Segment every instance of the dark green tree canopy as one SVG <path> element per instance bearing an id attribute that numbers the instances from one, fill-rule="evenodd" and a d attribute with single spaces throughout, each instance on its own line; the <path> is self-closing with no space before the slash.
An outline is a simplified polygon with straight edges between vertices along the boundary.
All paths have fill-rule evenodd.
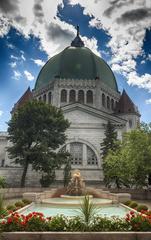
<path id="1" fill-rule="evenodd" d="M 106 156 L 104 160 L 103 167 L 106 184 L 109 186 L 113 184 L 119 188 L 123 186 L 130 187 L 142 187 L 146 185 L 146 181 L 148 176 L 151 172 L 151 146 L 150 137 L 147 132 L 141 129 L 137 129 L 130 132 L 129 132 L 124 135 L 123 140 L 120 144 L 118 149 L 115 151 L 110 150 Z"/>
<path id="2" fill-rule="evenodd" d="M 55 168 L 60 166 L 61 160 L 57 160 L 58 156 L 55 150 L 64 143 L 66 139 L 65 131 L 69 126 L 68 120 L 65 120 L 62 111 L 51 105 L 49 105 L 41 101 L 34 100 L 26 103 L 16 111 L 13 115 L 11 119 L 8 123 L 8 127 L 9 139 L 12 143 L 12 146 L 7 149 L 11 158 L 15 160 L 15 162 L 21 164 L 24 169 L 21 183 L 22 187 L 25 183 L 25 178 L 27 170 L 29 164 L 31 164 L 35 170 L 44 170 L 46 164 L 48 167 L 48 162 L 50 163 L 51 169 L 55 164 Z"/>
<path id="3" fill-rule="evenodd" d="M 117 133 L 113 124 L 109 121 L 108 121 L 107 125 L 105 127 L 105 138 L 104 138 L 102 143 L 101 144 L 101 154 L 103 158 L 106 156 L 109 150 L 114 150 L 112 151 L 116 150 L 117 146 Z"/>

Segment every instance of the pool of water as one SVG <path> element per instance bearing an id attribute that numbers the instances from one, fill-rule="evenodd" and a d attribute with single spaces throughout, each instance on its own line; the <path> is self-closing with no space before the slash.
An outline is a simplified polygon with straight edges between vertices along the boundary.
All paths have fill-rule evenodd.
<path id="1" fill-rule="evenodd" d="M 21 213 L 25 215 L 29 214 L 29 213 L 34 211 L 37 212 L 41 212 L 46 216 L 44 217 L 55 216 L 59 214 L 62 214 L 66 216 L 75 216 L 79 215 L 79 207 L 77 206 L 54 206 L 47 204 L 41 203 L 43 204 L 32 204 L 30 207 L 23 211 Z M 98 207 L 97 211 L 96 211 L 98 216 L 99 215 L 109 217 L 115 216 L 118 217 L 125 217 L 125 216 L 129 211 L 128 209 L 120 205 L 110 205 L 108 206 L 104 206 Z"/>

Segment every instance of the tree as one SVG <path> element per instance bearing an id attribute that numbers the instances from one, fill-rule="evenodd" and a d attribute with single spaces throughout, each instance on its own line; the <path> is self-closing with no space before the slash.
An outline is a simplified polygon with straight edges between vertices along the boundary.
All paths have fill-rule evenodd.
<path id="1" fill-rule="evenodd" d="M 117 149 L 118 144 L 117 143 L 117 131 L 116 133 L 115 128 L 113 124 L 109 121 L 108 122 L 106 126 L 105 132 L 104 135 L 105 133 L 105 138 L 104 138 L 102 143 L 101 144 L 101 153 L 103 160 L 107 154 L 109 150 L 113 150 L 113 151 Z"/>
<path id="2" fill-rule="evenodd" d="M 66 153 L 62 154 L 60 159 L 60 153 L 56 154 L 56 149 L 65 142 L 66 138 L 65 132 L 69 125 L 68 120 L 65 120 L 62 111 L 51 105 L 49 105 L 41 101 L 34 100 L 26 103 L 21 107 L 13 114 L 11 119 L 8 123 L 8 127 L 9 139 L 13 145 L 7 149 L 11 158 L 14 159 L 15 163 L 19 164 L 23 167 L 23 171 L 21 179 L 21 187 L 25 187 L 25 179 L 29 164 L 31 164 L 33 169 L 43 171 L 49 175 L 51 170 L 52 172 L 63 164 L 66 158 Z"/>
<path id="3" fill-rule="evenodd" d="M 148 136 L 149 141 L 149 145 L 151 145 L 151 122 L 149 123 L 141 122 L 140 127 L 140 129 L 144 131 Z M 151 171 L 148 175 L 148 185 L 150 185 L 151 187 Z"/>
<path id="4" fill-rule="evenodd" d="M 109 151 L 104 160 L 103 168 L 106 181 L 106 182 L 108 186 L 113 184 L 113 183 L 119 188 L 123 186 L 130 187 L 142 187 L 146 185 L 146 179 L 148 175 L 151 171 L 151 146 L 149 137 L 147 133 L 140 129 L 136 129 L 128 133 L 126 133 L 119 147 L 116 151 Z"/>

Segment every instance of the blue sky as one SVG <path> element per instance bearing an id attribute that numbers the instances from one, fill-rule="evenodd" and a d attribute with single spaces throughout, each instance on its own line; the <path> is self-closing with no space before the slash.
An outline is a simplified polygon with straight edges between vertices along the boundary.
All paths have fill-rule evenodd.
<path id="1" fill-rule="evenodd" d="M 120 92 L 124 88 L 137 106 L 142 116 L 141 120 L 147 122 L 151 122 L 151 27 L 151 3 L 147 0 L 138 0 L 134 1 L 128 0 L 103 0 L 99 1 L 93 0 L 70 0 L 66 1 L 58 0 L 54 1 L 46 0 L 20 0 L 16 1 L 6 0 L 1 0 L 0 3 L 0 131 L 4 131 L 8 128 L 6 123 L 10 118 L 10 112 L 15 102 L 19 99 L 29 86 L 33 89 L 39 72 L 44 63 L 51 57 L 59 52 L 69 45 L 74 37 L 76 32 L 75 27 L 79 23 L 81 36 L 86 45 L 105 60 L 112 68 L 116 77 Z"/>

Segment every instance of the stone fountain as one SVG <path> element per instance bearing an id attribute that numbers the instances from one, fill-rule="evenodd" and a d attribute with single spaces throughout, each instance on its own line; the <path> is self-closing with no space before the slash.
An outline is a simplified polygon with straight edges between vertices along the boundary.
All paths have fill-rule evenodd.
<path id="1" fill-rule="evenodd" d="M 86 189 L 84 180 L 81 175 L 80 170 L 74 170 L 72 174 L 72 177 L 67 187 L 65 194 L 60 196 L 61 198 L 74 199 L 79 199 L 84 197 L 87 193 L 87 189 Z M 91 198 L 94 196 L 90 195 L 88 196 Z"/>
<path id="2" fill-rule="evenodd" d="M 67 187 L 66 194 L 69 195 L 74 196 L 78 196 L 85 195 L 86 190 L 85 189 L 85 184 L 83 179 L 79 170 L 75 170 L 72 175 L 71 181 L 69 183 Z"/>
<path id="3" fill-rule="evenodd" d="M 72 177 L 66 189 L 63 188 L 59 189 L 53 189 L 39 193 L 24 193 L 23 196 L 25 198 L 38 203 L 46 203 L 54 205 L 58 204 L 59 205 L 75 205 L 80 203 L 79 201 L 87 195 L 95 201 L 95 204 L 99 205 L 114 204 L 112 203 L 124 202 L 131 199 L 131 195 L 127 193 L 117 193 L 117 194 L 102 190 L 103 189 L 86 188 L 84 180 L 82 176 L 81 175 L 80 170 L 74 170 L 72 174 Z M 58 196 L 60 197 L 56 197 L 56 192 L 62 191 L 63 189 L 63 192 Z"/>

